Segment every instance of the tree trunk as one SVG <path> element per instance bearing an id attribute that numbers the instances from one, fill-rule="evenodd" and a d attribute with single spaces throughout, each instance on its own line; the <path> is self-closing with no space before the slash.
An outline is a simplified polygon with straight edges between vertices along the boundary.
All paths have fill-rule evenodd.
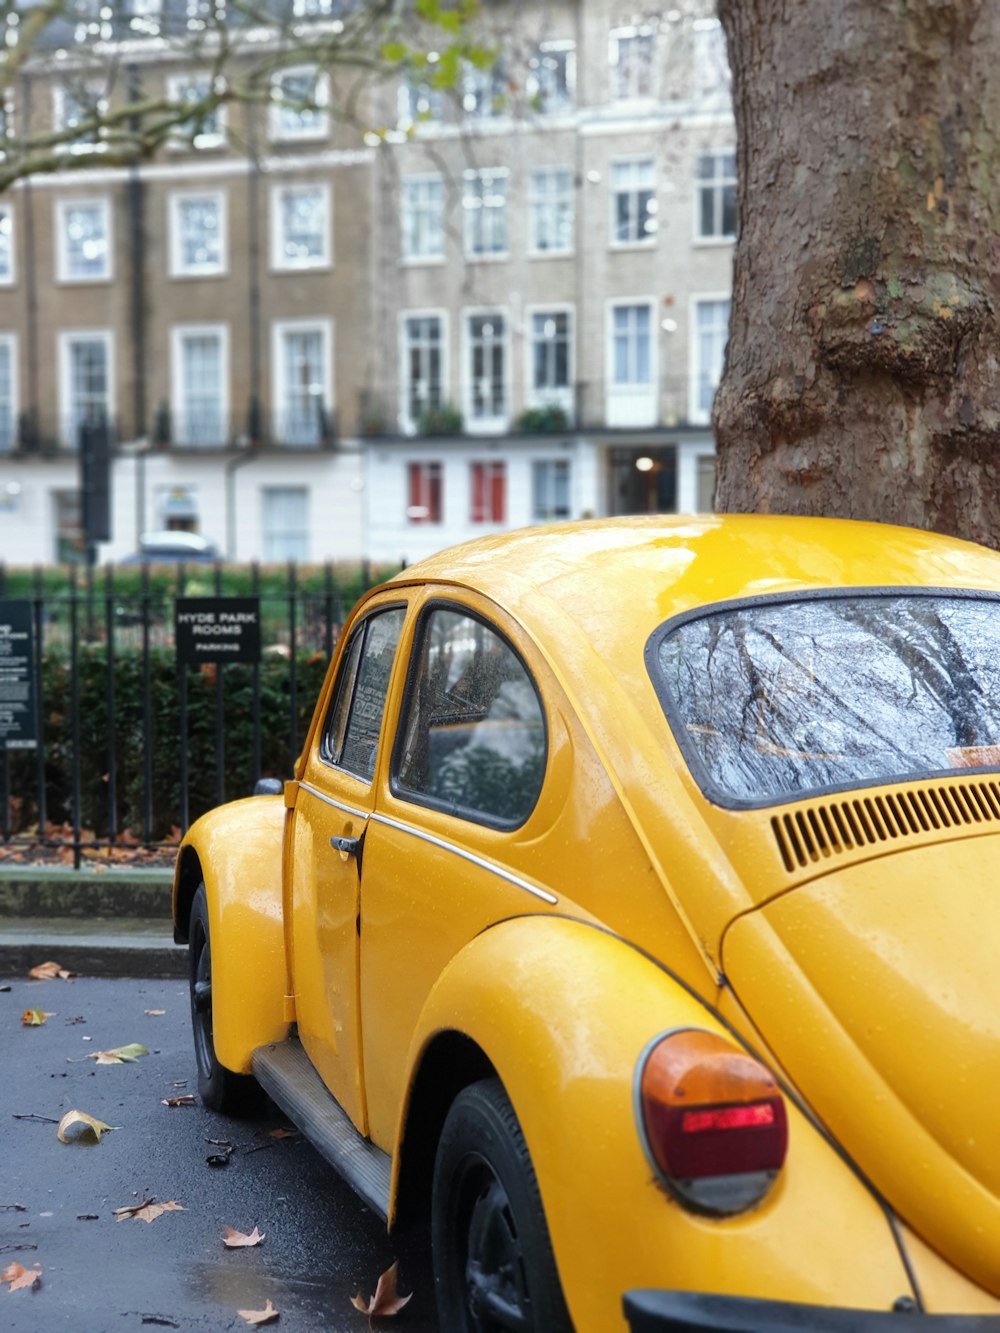
<path id="1" fill-rule="evenodd" d="M 718 509 L 849 516 L 912 524 L 1000 546 L 1000 77 L 1000 6 L 990 0 L 719 0 L 729 47 L 738 145 L 740 232 L 736 248 L 732 322 L 724 374 L 714 407 L 719 456 Z"/>

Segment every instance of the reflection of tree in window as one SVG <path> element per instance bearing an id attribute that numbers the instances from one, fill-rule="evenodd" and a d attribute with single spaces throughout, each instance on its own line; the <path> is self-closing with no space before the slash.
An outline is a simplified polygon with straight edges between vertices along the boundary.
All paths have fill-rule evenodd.
<path id="1" fill-rule="evenodd" d="M 379 737 L 392 665 L 405 614 L 404 608 L 394 608 L 370 618 L 352 640 L 342 664 L 333 711 L 328 722 L 321 752 L 324 758 L 368 781 L 373 778 Z"/>

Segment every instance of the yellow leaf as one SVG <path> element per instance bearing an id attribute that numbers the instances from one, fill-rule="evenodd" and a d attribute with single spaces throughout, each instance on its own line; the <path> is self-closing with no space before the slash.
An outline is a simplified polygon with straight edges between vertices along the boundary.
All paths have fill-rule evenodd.
<path id="1" fill-rule="evenodd" d="M 247 1247 L 259 1245 L 265 1237 L 255 1226 L 252 1232 L 248 1235 L 232 1228 L 227 1226 L 224 1230 L 223 1242 L 226 1247 L 231 1248 Z"/>
<path id="2" fill-rule="evenodd" d="M 15 1262 L 11 1264 L 0 1273 L 0 1282 L 8 1283 L 10 1292 L 25 1288 L 33 1288 L 40 1284 L 41 1278 L 41 1266 L 37 1265 L 30 1270 Z"/>
<path id="3" fill-rule="evenodd" d="M 132 1043 L 121 1047 L 90 1053 L 88 1057 L 95 1060 L 99 1064 L 121 1064 L 127 1062 L 134 1062 L 138 1057 L 149 1053 L 147 1048 L 137 1043 Z"/>
<path id="4" fill-rule="evenodd" d="M 39 1026 L 45 1023 L 48 1017 L 57 1016 L 51 1012 L 42 1011 L 38 1009 L 27 1009 L 21 1017 L 22 1024 L 26 1026 Z"/>
<path id="5" fill-rule="evenodd" d="M 57 1137 L 62 1143 L 86 1142 L 92 1139 L 96 1142 L 100 1142 L 102 1133 L 110 1131 L 115 1128 L 78 1110 L 74 1109 L 66 1113 L 60 1122 L 57 1131 Z M 70 1137 L 66 1133 L 75 1126 L 81 1126 L 79 1130 Z"/>
<path id="6" fill-rule="evenodd" d="M 273 1305 L 269 1298 L 263 1310 L 238 1310 L 238 1314 L 249 1324 L 255 1326 L 273 1322 L 279 1318 L 279 1312 Z"/>
<path id="7" fill-rule="evenodd" d="M 375 1294 L 366 1305 L 360 1293 L 351 1299 L 351 1303 L 360 1311 L 370 1317 L 388 1317 L 394 1315 L 406 1305 L 412 1297 L 412 1293 L 402 1297 L 398 1295 L 397 1282 L 398 1260 L 389 1269 L 382 1273 L 379 1278 Z"/>
<path id="8" fill-rule="evenodd" d="M 175 1201 L 168 1201 L 164 1203 L 158 1203 L 151 1197 L 136 1205 L 119 1208 L 113 1210 L 116 1221 L 120 1221 L 133 1219 L 151 1223 L 165 1212 L 180 1211 L 185 1211 L 184 1207 Z"/>

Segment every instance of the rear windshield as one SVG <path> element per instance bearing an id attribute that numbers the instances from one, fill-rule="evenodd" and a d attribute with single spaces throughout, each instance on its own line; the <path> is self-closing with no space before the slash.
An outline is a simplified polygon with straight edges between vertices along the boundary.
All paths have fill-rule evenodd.
<path id="1" fill-rule="evenodd" d="M 1000 601 L 987 595 L 850 594 L 790 601 L 761 600 L 663 626 L 649 640 L 647 662 L 662 704 L 698 781 L 712 798 L 727 805 L 764 804 L 818 791 L 879 783 L 969 768 L 1000 768 Z"/>

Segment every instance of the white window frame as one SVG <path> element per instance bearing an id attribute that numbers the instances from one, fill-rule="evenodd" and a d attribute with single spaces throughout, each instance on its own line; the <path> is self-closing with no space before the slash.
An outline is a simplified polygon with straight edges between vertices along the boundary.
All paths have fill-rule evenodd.
<path id="1" fill-rule="evenodd" d="M 701 231 L 702 205 L 703 191 L 711 191 L 713 203 L 713 217 L 721 224 L 723 213 L 723 191 L 731 185 L 734 192 L 734 212 L 736 208 L 737 175 L 735 167 L 735 148 L 727 146 L 700 149 L 696 155 L 693 179 L 694 212 L 693 221 L 693 239 L 695 244 L 705 247 L 734 245 L 735 232 L 714 231 L 705 233 Z M 713 163 L 713 174 L 711 180 L 703 181 L 699 173 L 701 159 L 710 158 Z M 734 167 L 732 175 L 727 175 L 721 168 L 721 160 L 727 157 L 734 158 Z"/>
<path id="2" fill-rule="evenodd" d="M 653 153 L 617 157 L 612 160 L 610 170 L 611 188 L 609 192 L 610 215 L 609 222 L 610 246 L 617 249 L 648 248 L 656 243 L 658 232 L 658 196 L 656 182 L 656 162 Z M 633 198 L 633 209 L 641 193 L 648 193 L 650 197 L 647 211 L 653 223 L 653 231 L 619 240 L 616 234 L 617 218 L 617 202 L 620 195 L 626 194 Z M 650 168 L 650 182 L 648 188 L 632 183 L 624 190 L 616 188 L 615 174 L 618 167 L 638 168 L 646 165 Z M 641 226 L 643 218 L 636 209 L 633 220 L 637 226 Z"/>
<path id="3" fill-rule="evenodd" d="M 462 200 L 464 219 L 463 235 L 466 260 L 470 262 L 501 262 L 509 259 L 509 232 L 510 216 L 508 196 L 509 169 L 504 167 L 466 169 L 463 173 L 463 189 Z M 501 249 L 476 250 L 472 247 L 478 233 L 481 238 L 491 239 L 497 227 L 501 230 L 503 244 Z M 495 196 L 487 191 L 487 180 L 493 187 L 497 181 L 502 181 L 502 204 L 490 202 Z M 470 192 L 469 187 L 475 181 L 477 188 L 474 192 Z M 477 217 L 483 220 L 477 226 Z"/>
<path id="4" fill-rule="evenodd" d="M 175 323 L 170 329 L 171 362 L 170 366 L 171 412 L 174 442 L 192 449 L 208 449 L 221 448 L 228 444 L 231 422 L 231 373 L 229 324 L 222 322 Z M 183 361 L 182 346 L 187 337 L 218 336 L 220 347 L 220 376 L 219 413 L 221 424 L 221 437 L 218 441 L 206 444 L 189 440 L 186 428 L 187 387 L 184 382 L 182 372 Z"/>
<path id="5" fill-rule="evenodd" d="M 698 480 L 698 466 L 700 461 L 707 458 L 716 460 L 716 451 L 711 440 L 682 441 L 677 444 L 676 464 L 677 470 L 676 513 L 681 514 L 692 514 L 705 511 L 700 509 L 697 502 Z"/>
<path id="6" fill-rule="evenodd" d="M 103 197 L 81 197 L 58 199 L 54 202 L 56 241 L 56 280 L 62 284 L 86 284 L 111 282 L 113 275 L 113 216 L 110 199 Z M 69 210 L 81 207 L 93 207 L 100 210 L 103 215 L 103 223 L 105 242 L 105 257 L 102 271 L 97 274 L 74 274 L 70 269 L 70 258 L 67 231 Z"/>
<path id="7" fill-rule="evenodd" d="M 10 382 L 9 410 L 10 414 L 10 436 L 8 445 L 4 447 L 2 429 L 2 413 L 0 413 L 0 456 L 10 452 L 17 447 L 20 408 L 18 342 L 17 336 L 14 332 L 0 333 L 0 349 L 6 349 L 9 360 Z"/>
<path id="8" fill-rule="evenodd" d="M 530 491 L 531 499 L 530 522 L 535 523 L 559 522 L 571 519 L 573 512 L 572 494 L 573 480 L 573 459 L 566 455 L 558 457 L 533 458 L 530 463 Z M 536 503 L 538 498 L 537 479 L 541 468 L 552 469 L 553 473 L 560 468 L 564 470 L 566 475 L 567 511 L 565 515 L 555 513 L 548 508 L 544 509 Z"/>
<path id="9" fill-rule="evenodd" d="M 288 181 L 270 186 L 270 209 L 271 265 L 272 271 L 277 272 L 329 269 L 333 263 L 331 241 L 331 187 L 328 181 Z M 302 259 L 289 258 L 284 252 L 284 220 L 283 201 L 285 196 L 294 193 L 317 193 L 322 201 L 322 223 L 321 238 L 322 246 L 320 254 Z"/>
<path id="10" fill-rule="evenodd" d="M 711 411 L 703 408 L 700 402 L 700 384 L 702 373 L 700 335 L 698 317 L 700 307 L 724 302 L 729 305 L 731 314 L 732 293 L 727 290 L 713 293 L 699 293 L 691 296 L 689 303 L 689 360 L 690 364 L 688 406 L 688 420 L 694 424 L 710 424 Z M 723 342 L 719 366 L 720 379 L 724 364 L 725 346 Z M 714 384 L 717 390 L 719 380 Z"/>
<path id="11" fill-rule="evenodd" d="M 284 68 L 275 72 L 271 81 L 272 102 L 269 119 L 269 138 L 275 142 L 298 141 L 313 141 L 326 138 L 329 133 L 329 79 L 327 73 L 310 64 L 305 64 Z M 301 114 L 281 104 L 283 83 L 287 80 L 302 75 L 311 75 L 314 80 L 316 110 L 308 112 L 315 117 L 314 123 L 305 125 L 289 125 L 286 120 L 287 116 Z"/>
<path id="12" fill-rule="evenodd" d="M 614 102 L 647 102 L 656 96 L 656 33 L 654 27 L 648 24 L 638 24 L 613 28 L 609 34 L 608 59 L 609 85 L 609 101 Z M 651 45 L 649 68 L 649 89 L 637 91 L 631 87 L 621 92 L 618 73 L 623 43 L 648 39 Z"/>
<path id="13" fill-rule="evenodd" d="M 505 431 L 508 427 L 511 410 L 512 377 L 510 312 L 505 306 L 491 306 L 464 307 L 461 313 L 462 323 L 462 373 L 461 377 L 464 421 L 466 434 L 491 434 Z M 474 391 L 471 362 L 473 343 L 471 324 L 474 318 L 500 316 L 504 323 L 503 332 L 499 341 L 503 355 L 502 400 L 502 411 L 485 416 L 476 416 L 474 412 Z"/>
<path id="14" fill-rule="evenodd" d="M 529 173 L 529 257 L 548 258 L 566 256 L 574 253 L 575 243 L 575 192 L 573 168 L 564 164 L 534 166 Z M 541 229 L 536 225 L 538 217 L 543 211 L 550 212 L 554 218 L 558 216 L 563 194 L 554 190 L 539 193 L 538 184 L 541 177 L 556 178 L 559 174 L 568 177 L 568 189 L 569 245 L 564 247 L 538 248 L 537 239 Z M 558 226 L 554 224 L 551 230 L 558 231 Z"/>
<path id="15" fill-rule="evenodd" d="M 610 298 L 605 303 L 606 347 L 606 422 L 609 427 L 630 427 L 645 429 L 658 424 L 659 362 L 659 347 L 656 299 L 648 296 Z M 615 353 L 615 311 L 622 308 L 638 308 L 645 307 L 649 313 L 649 382 L 629 381 L 617 382 L 614 377 Z"/>
<path id="16" fill-rule="evenodd" d="M 226 191 L 221 189 L 184 189 L 171 192 L 167 197 L 168 217 L 170 272 L 171 278 L 200 278 L 214 276 L 225 276 L 228 272 L 228 197 Z M 181 208 L 186 201 L 214 199 L 218 205 L 220 243 L 218 262 L 185 267 L 183 260 L 181 225 Z"/>
<path id="17" fill-rule="evenodd" d="M 278 483 L 262 485 L 260 489 L 260 531 L 261 551 L 265 561 L 286 563 L 290 560 L 305 561 L 309 560 L 311 538 L 310 489 L 308 485 L 289 485 Z M 293 492 L 304 496 L 306 517 L 305 534 L 305 553 L 300 555 L 272 557 L 267 550 L 268 536 L 274 529 L 269 529 L 265 521 L 267 504 L 266 496 L 278 492 Z"/>
<path id="18" fill-rule="evenodd" d="M 215 107 L 216 129 L 195 135 L 193 140 L 185 136 L 181 126 L 169 137 L 169 148 L 174 151 L 192 149 L 199 152 L 215 150 L 226 146 L 228 128 L 225 105 L 221 103 Z M 168 77 L 166 87 L 168 99 L 175 104 L 183 102 L 185 91 L 204 83 L 210 92 L 214 76 L 207 72 L 199 72 L 192 74 L 176 74 Z"/>
<path id="19" fill-rule="evenodd" d="M 410 408 L 410 392 L 409 357 L 410 345 L 406 336 L 407 321 L 411 319 L 436 319 L 440 322 L 441 335 L 439 344 L 441 364 L 441 408 L 451 403 L 449 366 L 450 358 L 448 312 L 446 308 L 429 308 L 425 309 L 407 309 L 400 312 L 398 318 L 399 388 L 399 425 L 403 433 L 412 435 L 418 431 L 419 419 L 411 417 Z"/>
<path id="20" fill-rule="evenodd" d="M 331 422 L 335 413 L 333 364 L 334 324 L 330 318 L 300 318 L 272 321 L 272 437 L 276 442 L 285 443 L 287 416 L 286 402 L 288 390 L 284 339 L 286 334 L 305 333 L 319 333 L 321 337 L 321 406 Z M 322 436 L 318 434 L 315 441 L 295 441 L 289 447 L 318 448 L 324 443 Z"/>
<path id="21" fill-rule="evenodd" d="M 443 177 L 438 173 L 423 173 L 404 176 L 400 198 L 401 262 L 406 265 L 441 264 L 445 259 L 445 187 Z M 440 249 L 410 252 L 407 247 L 411 231 L 406 219 L 413 215 L 423 215 L 428 220 L 422 227 L 417 229 L 420 236 L 426 236 L 436 228 L 436 234 L 440 240 Z M 413 202 L 407 195 L 411 188 L 419 192 L 435 184 L 439 190 L 439 207 L 435 221 L 435 211 L 431 210 L 426 199 L 418 199 L 418 209 L 411 208 Z"/>
<path id="22" fill-rule="evenodd" d="M 76 328 L 67 330 L 60 330 L 57 335 L 57 358 L 59 370 L 59 383 L 60 437 L 67 447 L 75 450 L 79 444 L 73 433 L 74 420 L 71 387 L 71 357 L 70 350 L 73 344 L 86 341 L 103 343 L 105 348 L 107 388 L 106 392 L 105 415 L 109 424 L 113 423 L 116 394 L 115 344 L 112 331 L 106 328 Z"/>
<path id="23" fill-rule="evenodd" d="M 566 114 L 572 110 L 575 101 L 576 83 L 576 43 L 570 39 L 560 40 L 548 40 L 540 42 L 529 59 L 529 66 L 526 82 L 526 90 L 531 108 L 537 115 L 548 116 Z M 563 57 L 565 95 L 557 98 L 553 105 L 547 106 L 545 102 L 547 79 L 541 72 L 541 66 L 547 56 Z"/>
<path id="24" fill-rule="evenodd" d="M 10 246 L 9 250 L 10 258 L 9 269 L 5 272 L 0 268 L 0 287 L 11 287 L 15 285 L 17 272 L 16 253 L 16 246 L 17 228 L 14 209 L 12 203 L 3 201 L 0 205 L 0 220 L 6 217 L 9 221 Z"/>
<path id="25" fill-rule="evenodd" d="M 573 417 L 576 353 L 575 339 L 576 334 L 575 307 L 572 303 L 546 302 L 524 306 L 524 350 L 525 354 L 524 375 L 524 395 L 526 406 L 534 407 L 559 406 L 571 421 Z M 567 368 L 568 382 L 566 386 L 556 386 L 540 389 L 534 385 L 534 319 L 536 315 L 567 315 Z"/>

